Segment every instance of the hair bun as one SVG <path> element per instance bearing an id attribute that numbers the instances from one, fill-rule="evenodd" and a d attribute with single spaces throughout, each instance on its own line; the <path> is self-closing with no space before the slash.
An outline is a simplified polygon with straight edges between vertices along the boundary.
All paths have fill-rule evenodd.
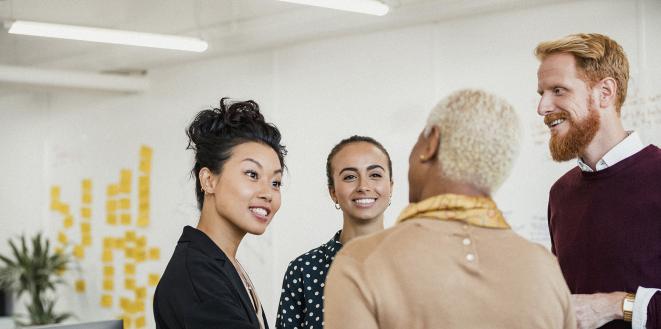
<path id="1" fill-rule="evenodd" d="M 241 130 L 247 126 L 252 126 L 265 123 L 265 120 L 259 109 L 259 105 L 255 102 L 251 100 L 245 101 L 233 101 L 229 98 L 225 97 L 220 100 L 220 107 L 206 110 L 199 112 L 190 125 L 187 131 L 189 142 L 187 149 L 197 150 L 200 144 L 211 142 L 220 138 L 231 138 L 237 136 L 237 130 Z"/>
<path id="2" fill-rule="evenodd" d="M 233 101 L 229 98 L 222 98 L 220 102 L 220 109 L 213 109 L 218 112 L 218 117 L 217 121 L 212 129 L 218 124 L 218 128 L 222 129 L 222 126 L 228 126 L 232 127 L 241 125 L 241 124 L 249 122 L 253 123 L 260 122 L 260 123 L 265 122 L 263 115 L 260 112 L 258 104 L 252 100 L 244 101 Z"/>

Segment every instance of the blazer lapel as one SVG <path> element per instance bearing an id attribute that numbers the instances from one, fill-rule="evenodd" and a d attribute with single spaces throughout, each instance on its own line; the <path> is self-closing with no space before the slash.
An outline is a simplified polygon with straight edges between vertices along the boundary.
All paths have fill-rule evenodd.
<path id="1" fill-rule="evenodd" d="M 256 312 L 246 289 L 238 273 L 231 262 L 227 259 L 225 255 L 223 254 L 225 257 L 221 266 L 224 274 L 229 278 L 232 285 L 237 292 L 240 298 L 242 305 L 244 309 L 248 314 L 252 323 L 259 323 L 256 314 Z"/>
<path id="2" fill-rule="evenodd" d="M 217 263 L 222 272 L 230 282 L 240 300 L 242 305 L 252 324 L 258 324 L 259 322 L 256 315 L 256 312 L 241 278 L 231 262 L 224 253 L 205 233 L 190 226 L 186 226 L 179 242 L 186 241 L 190 241 L 196 245 L 198 249 L 205 253 L 208 256 L 216 260 Z"/>

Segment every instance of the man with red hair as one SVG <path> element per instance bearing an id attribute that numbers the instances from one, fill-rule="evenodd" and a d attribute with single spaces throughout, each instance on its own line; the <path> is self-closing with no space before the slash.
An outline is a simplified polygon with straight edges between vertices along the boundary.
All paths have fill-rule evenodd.
<path id="1" fill-rule="evenodd" d="M 534 51 L 541 63 L 538 72 L 538 92 L 541 96 L 537 111 L 551 131 L 550 148 L 552 158 L 558 162 L 578 158 L 578 166 L 569 171 L 554 184 L 550 191 L 548 217 L 553 252 L 557 257 L 573 298 L 579 328 L 661 328 L 661 292 L 657 288 L 661 288 L 661 183 L 661 149 L 653 145 L 644 146 L 636 132 L 627 131 L 623 128 L 620 111 L 626 97 L 629 74 L 628 62 L 622 47 L 609 37 L 598 34 L 575 34 L 556 40 L 540 43 Z"/>

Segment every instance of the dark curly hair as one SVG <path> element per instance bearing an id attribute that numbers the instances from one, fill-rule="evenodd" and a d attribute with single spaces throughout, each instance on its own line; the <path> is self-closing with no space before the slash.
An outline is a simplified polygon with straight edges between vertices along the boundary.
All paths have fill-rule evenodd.
<path id="1" fill-rule="evenodd" d="M 334 146 L 327 158 L 326 167 L 327 181 L 328 187 L 334 187 L 334 183 L 332 175 L 332 166 L 331 164 L 332 160 L 337 153 L 347 145 L 350 144 L 360 142 L 364 142 L 372 144 L 385 154 L 388 160 L 388 172 L 390 181 L 392 181 L 392 162 L 389 154 L 382 144 L 370 137 L 354 135 L 350 137 L 345 139 L 344 139 Z"/>
<path id="2" fill-rule="evenodd" d="M 195 163 L 191 172 L 196 181 L 196 193 L 198 208 L 202 209 L 204 196 L 199 179 L 199 171 L 205 167 L 209 169 L 215 174 L 222 172 L 224 164 L 231 156 L 234 147 L 247 142 L 255 142 L 264 144 L 272 148 L 278 156 L 281 167 L 285 168 L 284 159 L 287 153 L 285 146 L 280 144 L 281 140 L 281 133 L 275 125 L 266 122 L 260 111 L 257 103 L 251 100 L 247 101 L 233 102 L 228 98 L 221 98 L 219 107 L 200 111 L 186 130 L 189 140 L 187 148 L 195 151 Z"/>

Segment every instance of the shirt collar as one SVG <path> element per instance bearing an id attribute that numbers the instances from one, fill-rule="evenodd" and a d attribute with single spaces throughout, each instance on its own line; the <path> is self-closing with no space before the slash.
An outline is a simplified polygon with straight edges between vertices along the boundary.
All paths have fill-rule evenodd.
<path id="1" fill-rule="evenodd" d="M 638 152 L 644 148 L 643 144 L 638 133 L 634 131 L 627 131 L 628 136 L 624 139 L 605 154 L 597 163 L 595 169 L 598 171 L 608 168 Z M 579 156 L 578 161 L 578 165 L 581 170 L 585 172 L 592 172 L 596 170 L 591 169 Z"/>
<path id="2" fill-rule="evenodd" d="M 342 245 L 341 241 L 340 243 L 340 238 L 342 230 L 339 230 L 330 240 L 323 245 L 323 248 L 327 255 L 333 256 L 341 249 Z"/>

